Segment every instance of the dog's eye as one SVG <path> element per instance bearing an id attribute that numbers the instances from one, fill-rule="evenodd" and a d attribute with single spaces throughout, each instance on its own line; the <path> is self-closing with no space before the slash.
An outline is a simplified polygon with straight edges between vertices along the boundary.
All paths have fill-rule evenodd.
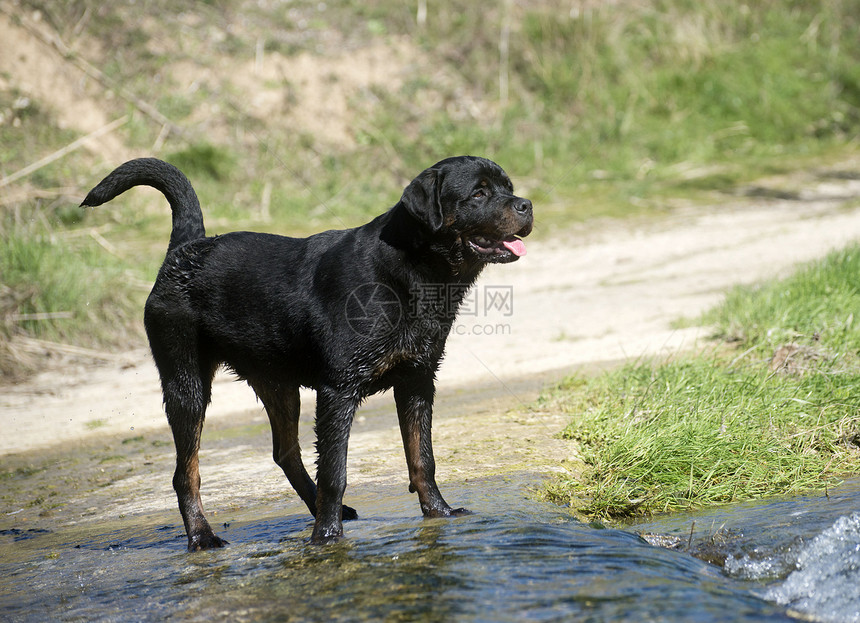
<path id="1" fill-rule="evenodd" d="M 472 198 L 477 199 L 479 199 L 485 197 L 487 193 L 486 192 L 483 188 L 478 188 L 480 189 L 475 190 L 472 195 Z"/>

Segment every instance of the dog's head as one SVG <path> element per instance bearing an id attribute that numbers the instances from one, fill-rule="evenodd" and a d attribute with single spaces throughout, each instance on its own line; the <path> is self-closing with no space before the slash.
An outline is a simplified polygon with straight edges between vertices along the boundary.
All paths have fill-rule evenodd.
<path id="1" fill-rule="evenodd" d="M 533 225 L 532 202 L 514 195 L 512 183 L 506 173 L 495 163 L 487 159 L 469 156 L 461 156 L 443 160 L 423 172 L 406 187 L 401 202 L 413 218 L 419 221 L 432 238 L 438 240 L 453 263 L 506 263 L 514 261 L 525 254 L 525 246 L 520 238 L 529 235 Z"/>

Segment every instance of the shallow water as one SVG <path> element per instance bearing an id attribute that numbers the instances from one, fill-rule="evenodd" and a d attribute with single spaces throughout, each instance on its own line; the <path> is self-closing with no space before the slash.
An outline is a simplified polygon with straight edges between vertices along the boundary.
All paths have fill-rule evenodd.
<path id="1" fill-rule="evenodd" d="M 739 621 L 792 620 L 795 610 L 833 621 L 860 620 L 860 518 L 860 480 L 848 484 L 828 495 L 743 505 L 692 515 L 678 515 L 620 529 L 604 529 L 574 521 L 562 509 L 524 499 L 528 476 L 445 486 L 449 499 L 469 506 L 476 514 L 453 520 L 421 520 L 414 497 L 394 488 L 381 486 L 348 496 L 363 518 L 346 524 L 346 539 L 326 547 L 309 546 L 311 519 L 294 504 L 246 507 L 219 534 L 232 542 L 225 550 L 187 555 L 181 525 L 169 511 L 126 518 L 112 523 L 89 523 L 45 532 L 14 528 L 0 531 L 0 602 L 4 621 L 79 620 L 293 621 L 364 620 L 552 621 L 569 620 Z M 680 551 L 648 544 L 637 532 L 674 536 L 684 545 L 717 543 L 726 561 L 726 570 Z"/>
<path id="2" fill-rule="evenodd" d="M 645 532 L 674 536 L 689 543 L 692 532 L 692 550 L 708 555 L 708 550 L 724 563 L 724 573 L 729 577 L 747 583 L 753 593 L 790 610 L 823 621 L 860 621 L 860 479 L 854 478 L 826 494 L 791 497 L 731 506 L 689 515 L 675 515 L 632 527 Z"/>

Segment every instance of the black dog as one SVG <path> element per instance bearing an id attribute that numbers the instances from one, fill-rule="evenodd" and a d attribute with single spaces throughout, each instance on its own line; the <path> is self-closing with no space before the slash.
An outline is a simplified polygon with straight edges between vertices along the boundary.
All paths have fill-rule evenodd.
<path id="1" fill-rule="evenodd" d="M 442 160 L 410 182 L 397 205 L 360 228 L 325 232 L 302 239 L 242 231 L 206 238 L 199 201 L 187 178 L 176 167 L 155 159 L 136 159 L 119 166 L 88 194 L 82 206 L 99 206 L 136 185 L 150 185 L 163 193 L 171 205 L 173 226 L 166 257 L 145 307 L 145 327 L 162 385 L 165 408 L 175 441 L 178 461 L 173 481 L 191 550 L 221 547 L 227 542 L 215 535 L 204 515 L 199 490 L 198 449 L 214 372 L 223 363 L 251 385 L 266 409 L 272 428 L 275 460 L 316 519 L 311 541 L 319 543 L 343 536 L 342 520 L 357 518 L 354 509 L 341 505 L 345 488 L 348 437 L 356 408 L 367 396 L 393 387 L 408 467 L 411 493 L 417 491 L 423 515 L 433 517 L 461 515 L 468 511 L 450 508 L 437 489 L 431 439 L 431 421 L 436 372 L 459 304 L 486 264 L 512 262 L 526 252 L 520 237 L 530 234 L 533 221 L 531 201 L 514 196 L 510 179 L 498 165 L 486 159 L 466 156 Z M 298 438 L 299 386 L 316 389 L 317 485 L 302 465 Z M 421 293 L 444 292 L 446 299 Z"/>

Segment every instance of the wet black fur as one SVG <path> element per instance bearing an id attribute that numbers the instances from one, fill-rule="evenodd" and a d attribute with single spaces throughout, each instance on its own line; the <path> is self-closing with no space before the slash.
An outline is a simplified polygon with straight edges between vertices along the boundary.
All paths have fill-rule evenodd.
<path id="1" fill-rule="evenodd" d="M 165 407 L 176 445 L 177 465 L 173 481 L 191 550 L 219 547 L 227 543 L 215 535 L 205 518 L 199 494 L 198 448 L 214 371 L 224 364 L 249 383 L 265 406 L 273 431 L 274 457 L 315 518 L 312 541 L 322 542 L 342 536 L 342 519 L 356 518 L 355 510 L 341 504 L 345 487 L 348 436 L 356 408 L 367 395 L 393 388 L 408 463 L 411 491 L 416 491 L 425 516 L 450 516 L 466 511 L 449 507 L 437 489 L 430 433 L 435 377 L 458 304 L 487 262 L 511 262 L 518 258 L 500 244 L 488 251 L 486 243 L 528 235 L 532 226 L 532 203 L 515 196 L 508 176 L 493 161 L 472 157 L 457 157 L 441 161 L 411 181 L 396 206 L 361 227 L 297 238 L 242 231 L 206 238 L 198 198 L 186 177 L 176 167 L 155 159 L 136 159 L 121 165 L 90 192 L 82 205 L 98 206 L 136 185 L 154 186 L 168 198 L 174 218 L 167 254 L 145 307 L 145 326 L 162 385 Z M 302 465 L 298 441 L 299 387 L 316 389 L 317 484 Z M 456 300 L 446 306 L 416 298 L 422 287 L 452 285 Z"/>

